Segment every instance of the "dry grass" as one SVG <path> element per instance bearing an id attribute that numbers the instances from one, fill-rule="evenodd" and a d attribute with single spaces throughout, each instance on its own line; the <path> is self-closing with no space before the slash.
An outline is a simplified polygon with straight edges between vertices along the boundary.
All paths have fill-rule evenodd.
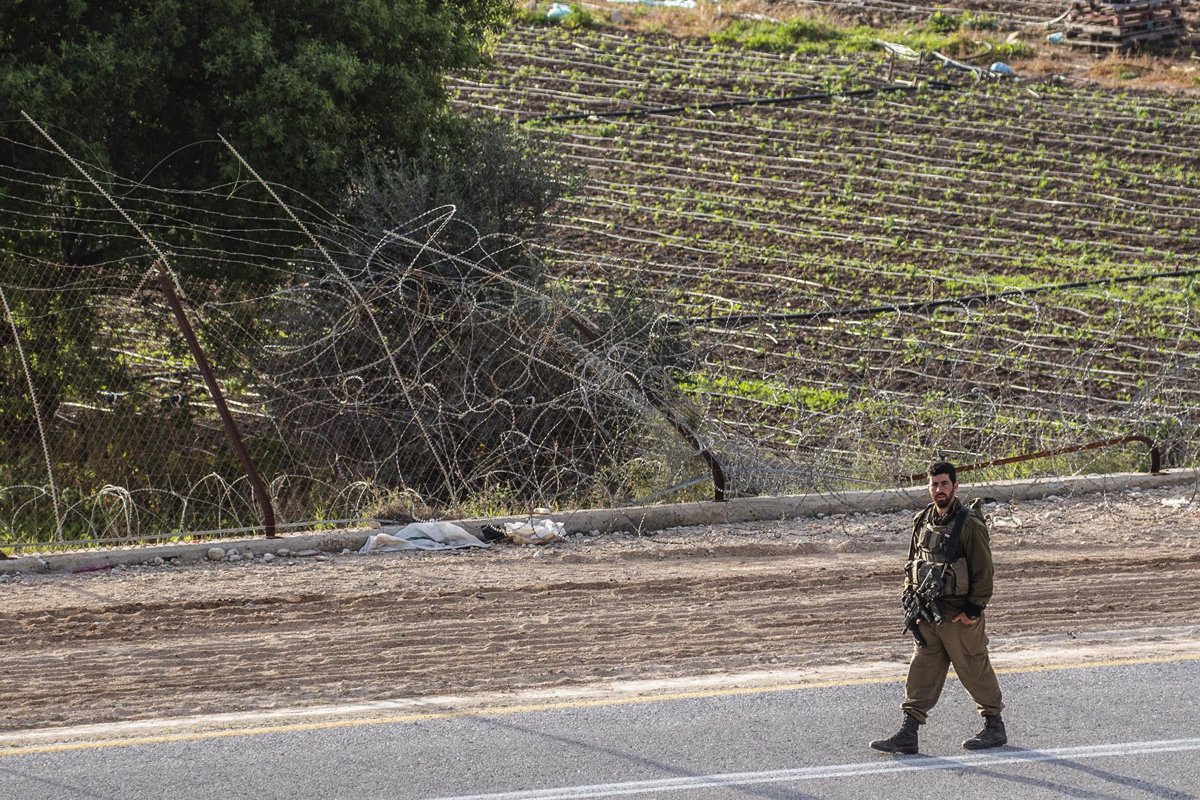
<path id="1" fill-rule="evenodd" d="M 1175 55 L 1111 55 L 1099 58 L 1082 48 L 1046 43 L 1044 29 L 1023 28 L 1009 31 L 1010 37 L 1030 45 L 1036 53 L 1033 57 L 1011 61 L 1020 76 L 1039 77 L 1061 75 L 1102 85 L 1200 94 L 1200 58 L 1193 48 L 1180 48 Z M 869 12 L 848 8 L 843 13 L 835 9 L 813 11 L 775 0 L 727 0 L 719 4 L 700 1 L 695 9 L 644 6 L 636 4 L 582 3 L 600 23 L 624 30 L 662 34 L 690 39 L 705 38 L 737 19 L 749 17 L 783 21 L 794 19 L 815 19 L 841 25 L 871 25 L 883 29 L 896 26 L 894 21 L 873 18 Z"/>
<path id="2" fill-rule="evenodd" d="M 1105 85 L 1136 85 L 1140 87 L 1179 90 L 1196 89 L 1200 87 L 1196 80 L 1200 77 L 1200 61 L 1187 60 L 1158 56 L 1111 55 L 1091 64 L 1086 73 L 1089 78 Z"/>
<path id="3" fill-rule="evenodd" d="M 730 21 L 739 17 L 755 15 L 770 19 L 790 19 L 799 16 L 812 18 L 811 14 L 788 13 L 785 17 L 779 17 L 780 10 L 776 4 L 762 0 L 733 0 L 721 4 L 701 2 L 693 9 L 646 6 L 635 4 L 583 4 L 586 9 L 621 29 L 655 33 L 663 33 L 683 38 L 704 38 L 725 26 Z"/>

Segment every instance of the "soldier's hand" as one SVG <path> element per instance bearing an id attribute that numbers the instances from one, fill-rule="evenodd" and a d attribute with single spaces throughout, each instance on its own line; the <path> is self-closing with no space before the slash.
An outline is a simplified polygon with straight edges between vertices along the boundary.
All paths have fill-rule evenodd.
<path id="1" fill-rule="evenodd" d="M 968 625 L 973 625 L 977 623 L 978 619 L 968 617 L 965 612 L 961 612 L 951 621 Z"/>

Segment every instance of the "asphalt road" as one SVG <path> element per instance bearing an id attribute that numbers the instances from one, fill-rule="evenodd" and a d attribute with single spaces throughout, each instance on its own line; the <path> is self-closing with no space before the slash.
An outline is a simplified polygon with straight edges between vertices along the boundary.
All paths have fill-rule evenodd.
<path id="1" fill-rule="evenodd" d="M 568 800 L 627 797 L 710 800 L 840 798 L 1200 798 L 1200 660 L 1165 657 L 1148 662 L 1003 672 L 1010 746 L 980 753 L 965 752 L 958 744 L 980 727 L 973 705 L 953 679 L 922 735 L 922 755 L 898 758 L 874 753 L 865 744 L 898 728 L 901 685 L 893 681 L 848 682 L 802 688 L 699 691 L 651 700 L 570 700 L 542 704 L 538 709 L 500 708 L 465 715 L 415 714 L 396 721 L 334 720 L 236 732 L 220 731 L 119 741 L 116 736 L 62 747 L 37 743 L 0 750 L 0 797 L 16 800 L 182 798 L 349 798 L 353 800 Z"/>

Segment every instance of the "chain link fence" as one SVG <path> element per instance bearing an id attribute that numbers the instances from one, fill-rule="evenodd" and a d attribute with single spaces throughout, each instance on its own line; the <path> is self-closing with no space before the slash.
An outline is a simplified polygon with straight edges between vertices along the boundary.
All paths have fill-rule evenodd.
<path id="1" fill-rule="evenodd" d="M 457 82 L 459 108 L 480 114 L 504 107 L 565 159 L 592 171 L 591 183 L 559 207 L 534 245 L 492 226 L 481 232 L 453 206 L 423 205 L 406 182 L 362 175 L 348 209 L 334 215 L 246 170 L 241 180 L 188 194 L 75 161 L 26 122 L 6 123 L 0 167 L 0 543 L 32 548 L 269 528 L 264 493 L 279 528 L 362 520 L 498 514 L 648 502 L 903 485 L 934 456 L 977 465 L 1048 452 L 1040 460 L 980 467 L 971 480 L 1147 469 L 1146 441 L 1168 466 L 1194 465 L 1200 453 L 1200 327 L 1197 322 L 1194 138 L 1200 131 L 1196 102 L 1187 98 L 1143 100 L 1082 90 L 1002 84 L 835 98 L 881 80 L 882 61 L 791 60 L 588 32 L 525 31 L 502 43 L 499 71 Z M 829 101 L 653 116 L 644 108 L 820 91 Z M 264 491 L 258 492 L 196 359 L 202 352 Z M 615 109 L 639 115 L 550 123 L 545 115 Z M 487 157 L 467 195 L 501 179 Z M 169 295 L 176 294 L 200 348 L 190 347 Z"/>
<path id="2" fill-rule="evenodd" d="M 634 297 L 616 294 L 573 296 L 546 275 L 536 258 L 511 236 L 481 234 L 446 207 L 409 219 L 376 217 L 381 187 L 360 184 L 358 204 L 379 227 L 367 230 L 330 215 L 299 211 L 312 205 L 257 180 L 247 163 L 247 182 L 185 197 L 63 158 L 58 173 L 23 171 L 12 158 L 3 175 L 2 355 L 0 521 L 3 542 L 43 547 L 63 542 L 99 543 L 271 527 L 252 474 L 259 474 L 280 527 L 380 518 L 411 519 L 437 514 L 517 513 L 539 507 L 620 504 L 708 474 L 665 369 L 679 344 Z M 197 356 L 207 363 L 234 425 L 226 425 Z M 11 137 L 3 143 L 12 150 L 42 146 Z M 195 328 L 198 349 L 187 346 L 186 328 Z M 238 456 L 243 441 L 253 472 Z M 181 298 L 180 315 L 170 309 L 171 297 Z"/>
<path id="3" fill-rule="evenodd" d="M 1165 465 L 1193 465 L 1198 457 L 1200 333 L 1197 317 L 1200 229 L 1191 210 L 1200 200 L 1194 141 L 1200 133 L 1200 105 L 1193 96 L 1128 93 L 1062 80 L 994 79 L 932 59 L 904 63 L 893 73 L 880 52 L 808 56 L 625 33 L 529 27 L 515 30 L 499 44 L 497 69 L 456 79 L 458 109 L 522 124 L 591 172 L 591 182 L 559 208 L 542 243 L 554 269 L 581 285 L 627 287 L 669 310 L 675 329 L 689 336 L 696 362 L 678 381 L 712 426 L 731 487 L 769 493 L 896 485 L 939 454 L 970 466 L 1049 452 L 1060 454 L 972 471 L 971 480 L 1147 469 L 1151 460 L 1141 439 L 1081 450 L 1086 445 L 1141 436 L 1155 444 Z"/>

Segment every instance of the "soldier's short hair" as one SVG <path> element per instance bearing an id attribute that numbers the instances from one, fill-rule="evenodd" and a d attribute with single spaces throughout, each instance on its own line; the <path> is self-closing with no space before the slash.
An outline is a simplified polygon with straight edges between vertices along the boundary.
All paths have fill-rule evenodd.
<path id="1" fill-rule="evenodd" d="M 928 476 L 931 478 L 936 475 L 944 474 L 948 475 L 952 483 L 957 483 L 957 474 L 955 466 L 951 463 L 947 461 L 934 461 L 928 468 Z"/>

